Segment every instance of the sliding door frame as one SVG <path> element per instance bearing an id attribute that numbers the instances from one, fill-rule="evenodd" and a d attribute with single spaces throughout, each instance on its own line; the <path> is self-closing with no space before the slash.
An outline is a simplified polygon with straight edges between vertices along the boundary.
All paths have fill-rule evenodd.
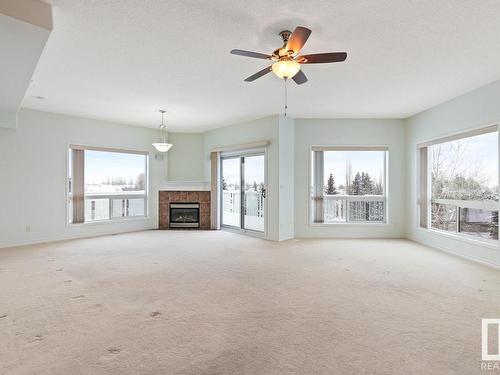
<path id="1" fill-rule="evenodd" d="M 254 236 L 263 238 L 267 238 L 268 232 L 268 205 L 267 201 L 268 191 L 268 182 L 267 173 L 268 169 L 267 160 L 267 148 L 257 148 L 259 149 L 237 150 L 233 151 L 221 152 L 220 159 L 220 175 L 218 185 L 220 187 L 219 206 L 219 216 L 221 229 L 232 231 L 239 233 L 243 233 Z M 264 205 L 264 228 L 263 232 L 245 228 L 245 214 L 244 210 L 245 194 L 244 190 L 245 176 L 245 167 L 244 158 L 254 156 L 264 156 L 264 186 L 265 190 Z M 223 159 L 232 159 L 235 158 L 239 158 L 240 162 L 240 227 L 224 224 L 223 219 L 223 190 L 221 185 L 223 176 Z"/>
<path id="2" fill-rule="evenodd" d="M 241 186 L 242 180 L 242 174 L 241 167 L 242 169 L 241 157 L 238 155 L 227 155 L 221 154 L 220 161 L 220 177 L 218 183 L 220 192 L 219 201 L 219 212 L 220 228 L 227 228 L 235 230 L 240 230 L 242 226 L 241 210 L 242 206 L 242 196 L 241 192 L 242 188 Z M 224 177 L 224 169 L 223 164 L 224 160 L 229 160 L 232 159 L 239 159 L 239 165 L 240 177 L 239 181 L 240 185 L 240 225 L 238 226 L 227 224 L 225 224 L 223 220 L 224 198 L 224 190 L 222 186 L 222 181 Z"/>

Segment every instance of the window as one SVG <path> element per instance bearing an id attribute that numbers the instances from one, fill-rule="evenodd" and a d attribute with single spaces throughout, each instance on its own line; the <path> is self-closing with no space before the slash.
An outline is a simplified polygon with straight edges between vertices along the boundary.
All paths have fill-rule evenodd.
<path id="1" fill-rule="evenodd" d="M 148 154 L 139 152 L 103 149 L 77 146 L 71 146 L 69 151 L 68 206 L 68 223 L 83 223 L 113 220 L 136 217 L 143 217 L 147 215 L 147 208 Z"/>
<path id="2" fill-rule="evenodd" d="M 498 133 L 497 126 L 495 126 L 468 133 L 435 141 L 420 145 L 420 223 L 421 227 L 487 240 L 498 240 L 498 223 L 499 201 L 498 184 L 499 180 L 498 169 Z"/>
<path id="3" fill-rule="evenodd" d="M 312 152 L 311 209 L 313 223 L 323 223 L 327 224 L 340 223 L 386 223 L 387 215 L 386 168 L 388 150 L 384 147 L 313 147 Z"/>

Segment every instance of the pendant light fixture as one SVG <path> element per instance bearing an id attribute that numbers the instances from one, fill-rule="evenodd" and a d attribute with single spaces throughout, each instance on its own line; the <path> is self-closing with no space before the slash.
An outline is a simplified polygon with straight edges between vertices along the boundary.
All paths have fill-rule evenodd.
<path id="1" fill-rule="evenodd" d="M 165 110 L 159 110 L 159 111 L 162 115 L 161 125 L 159 127 L 160 137 L 160 141 L 156 143 L 152 143 L 152 144 L 156 149 L 158 151 L 164 153 L 168 151 L 173 145 L 167 142 L 167 136 L 166 129 L 164 123 L 164 116 Z"/>
<path id="2" fill-rule="evenodd" d="M 272 70 L 279 78 L 284 79 L 292 78 L 298 73 L 301 68 L 300 64 L 296 61 L 291 58 L 284 57 L 272 65 Z"/>

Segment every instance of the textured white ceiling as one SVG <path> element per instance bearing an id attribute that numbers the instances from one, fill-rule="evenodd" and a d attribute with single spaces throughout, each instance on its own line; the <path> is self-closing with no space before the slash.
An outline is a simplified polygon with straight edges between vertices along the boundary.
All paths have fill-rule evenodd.
<path id="1" fill-rule="evenodd" d="M 243 79 L 266 66 L 266 61 L 229 55 L 231 49 L 238 48 L 267 53 L 280 46 L 279 31 L 301 25 L 313 30 L 303 53 L 347 51 L 349 57 L 345 63 L 303 66 L 310 82 L 300 86 L 289 83 L 289 115 L 297 117 L 356 117 L 397 118 L 406 117 L 475 88 L 500 78 L 500 0 L 338 0 L 332 1 L 204 0 L 114 0 L 96 1 L 54 0 L 54 29 L 34 75 L 33 81 L 24 100 L 25 107 L 145 126 L 156 127 L 160 118 L 157 109 L 166 108 L 168 129 L 178 131 L 200 131 L 245 120 L 282 112 L 284 92 L 283 81 L 270 74 L 252 83 L 244 83 Z M 42 95 L 46 100 L 35 99 Z"/>

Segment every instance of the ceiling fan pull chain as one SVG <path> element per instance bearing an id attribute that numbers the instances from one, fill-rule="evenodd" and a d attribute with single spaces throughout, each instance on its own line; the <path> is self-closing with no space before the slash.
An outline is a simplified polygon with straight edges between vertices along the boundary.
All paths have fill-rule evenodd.
<path id="1" fill-rule="evenodd" d="M 284 79 L 285 96 L 284 115 L 286 118 L 287 114 L 287 78 Z"/>

